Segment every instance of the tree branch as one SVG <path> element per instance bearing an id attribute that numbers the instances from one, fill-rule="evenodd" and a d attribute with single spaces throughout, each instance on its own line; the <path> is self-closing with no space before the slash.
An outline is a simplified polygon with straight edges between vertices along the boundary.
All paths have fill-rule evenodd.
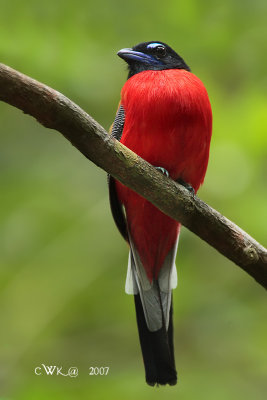
<path id="1" fill-rule="evenodd" d="M 210 207 L 198 198 L 191 195 L 185 188 L 162 174 L 149 164 L 109 135 L 95 120 L 79 107 L 63 95 L 51 88 L 0 63 L 0 100 L 18 108 L 34 117 L 45 127 L 57 130 L 62 134 L 86 157 L 98 166 L 144 197 L 166 214 L 181 223 L 243 269 L 265 288 L 267 288 L 267 250 L 232 222 Z"/>

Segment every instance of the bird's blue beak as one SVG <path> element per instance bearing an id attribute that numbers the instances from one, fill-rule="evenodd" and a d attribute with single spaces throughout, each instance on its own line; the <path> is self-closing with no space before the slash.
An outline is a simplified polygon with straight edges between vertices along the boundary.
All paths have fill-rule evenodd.
<path id="1" fill-rule="evenodd" d="M 127 62 L 129 61 L 129 62 L 133 60 L 138 62 L 153 65 L 157 65 L 162 63 L 151 55 L 136 51 L 135 51 L 130 48 L 124 48 L 120 50 L 119 50 L 117 54 L 119 57 L 123 59 Z"/>

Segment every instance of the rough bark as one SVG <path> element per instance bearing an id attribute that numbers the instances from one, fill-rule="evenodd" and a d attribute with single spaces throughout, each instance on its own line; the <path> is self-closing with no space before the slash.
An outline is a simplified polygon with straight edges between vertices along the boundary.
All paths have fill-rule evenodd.
<path id="1" fill-rule="evenodd" d="M 243 269 L 265 288 L 267 288 L 267 250 L 245 232 L 232 222 L 198 198 L 193 196 L 185 188 L 162 174 L 127 148 L 107 134 L 103 127 L 78 106 L 59 92 L 0 63 L 0 100 L 18 108 L 37 119 L 43 126 L 56 130 L 62 134 L 86 157 L 98 166 L 147 199 L 165 213 L 180 222 L 189 229 Z"/>

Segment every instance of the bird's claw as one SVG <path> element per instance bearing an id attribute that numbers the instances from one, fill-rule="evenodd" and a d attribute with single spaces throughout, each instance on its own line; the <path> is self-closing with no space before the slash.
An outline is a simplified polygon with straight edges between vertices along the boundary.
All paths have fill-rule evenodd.
<path id="1" fill-rule="evenodd" d="M 188 183 L 179 178 L 176 182 L 180 184 L 186 188 L 194 197 L 195 195 L 195 191 L 193 187 Z"/>
<path id="2" fill-rule="evenodd" d="M 154 167 L 162 173 L 162 174 L 167 176 L 168 177 L 169 177 L 169 173 L 165 168 L 161 167 Z"/>

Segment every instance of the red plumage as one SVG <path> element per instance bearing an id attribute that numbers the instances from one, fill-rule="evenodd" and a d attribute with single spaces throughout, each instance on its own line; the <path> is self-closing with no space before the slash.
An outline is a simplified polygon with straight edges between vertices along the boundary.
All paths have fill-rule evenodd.
<path id="1" fill-rule="evenodd" d="M 169 173 L 170 177 L 175 180 L 179 178 L 193 187 L 196 193 L 203 181 L 207 168 L 212 127 L 212 112 L 207 92 L 202 82 L 191 72 L 181 69 L 168 69 L 164 70 L 147 70 L 134 75 L 126 81 L 121 94 L 121 103 L 125 112 L 125 121 L 122 136 L 120 142 L 153 165 L 165 168 Z M 175 243 L 181 225 L 167 216 L 137 194 L 120 183 L 116 182 L 118 197 L 125 207 L 129 232 L 137 249 L 149 279 L 157 278 L 159 271 L 166 256 Z"/>

